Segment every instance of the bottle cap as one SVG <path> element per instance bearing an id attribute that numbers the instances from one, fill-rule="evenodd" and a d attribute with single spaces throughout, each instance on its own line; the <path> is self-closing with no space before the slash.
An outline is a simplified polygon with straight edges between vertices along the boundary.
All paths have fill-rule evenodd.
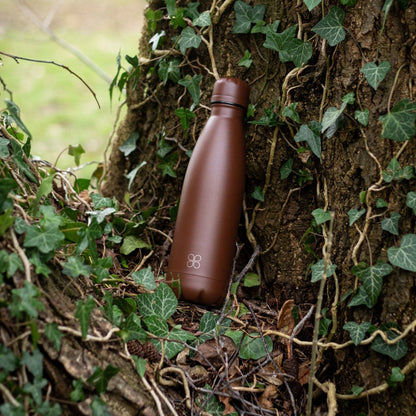
<path id="1" fill-rule="evenodd" d="M 219 79 L 215 82 L 211 99 L 211 104 L 219 103 L 232 105 L 244 108 L 247 108 L 249 101 L 249 88 L 248 84 L 244 81 L 240 79 L 236 78 L 227 77 Z"/>

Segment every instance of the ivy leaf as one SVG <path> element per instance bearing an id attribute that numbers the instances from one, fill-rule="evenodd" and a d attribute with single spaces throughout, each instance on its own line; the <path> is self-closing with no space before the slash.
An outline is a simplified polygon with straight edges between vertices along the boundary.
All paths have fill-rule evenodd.
<path id="1" fill-rule="evenodd" d="M 169 80 L 176 82 L 181 78 L 180 65 L 181 61 L 178 59 L 172 59 L 168 61 L 164 59 L 159 63 L 158 72 L 159 77 L 162 81 L 165 86 L 167 82 Z"/>
<path id="2" fill-rule="evenodd" d="M 355 100 L 354 97 L 354 93 L 350 92 L 343 97 L 342 102 L 340 109 L 333 107 L 329 107 L 326 111 L 323 117 L 322 122 L 322 133 L 326 131 L 330 127 L 334 125 L 342 114 L 348 104 L 353 104 Z"/>
<path id="3" fill-rule="evenodd" d="M 394 360 L 398 360 L 402 358 L 407 354 L 408 350 L 407 344 L 404 339 L 399 340 L 396 344 L 388 344 L 383 340 L 381 336 L 377 336 L 371 345 L 371 349 L 375 351 L 388 356 Z M 389 329 L 386 333 L 389 340 L 393 340 L 399 335 Z"/>
<path id="4" fill-rule="evenodd" d="M 383 278 L 391 273 L 393 269 L 389 264 L 380 261 L 373 266 L 367 266 L 366 264 L 362 263 L 352 268 L 352 273 L 360 279 L 363 283 L 363 288 L 368 297 L 368 302 L 365 304 L 371 309 L 377 302 L 378 297 L 381 291 L 383 283 Z"/>
<path id="5" fill-rule="evenodd" d="M 389 113 L 379 117 L 379 120 L 383 123 L 382 136 L 384 138 L 388 138 L 400 142 L 406 141 L 413 137 L 416 133 L 415 123 L 416 119 L 416 103 L 411 101 L 410 99 L 403 99 L 396 105 L 392 109 Z"/>
<path id="6" fill-rule="evenodd" d="M 323 223 L 331 220 L 331 213 L 330 211 L 326 211 L 321 208 L 319 208 L 312 211 L 312 214 L 317 224 L 318 225 L 323 224 Z"/>
<path id="7" fill-rule="evenodd" d="M 72 277 L 76 278 L 81 275 L 82 276 L 89 277 L 91 273 L 91 266 L 84 264 L 83 260 L 78 256 L 71 256 L 67 258 L 67 262 L 62 262 L 63 269 L 63 273 Z"/>
<path id="8" fill-rule="evenodd" d="M 211 25 L 211 19 L 209 10 L 202 12 L 197 18 L 196 17 L 193 21 L 194 26 L 203 27 L 207 27 Z"/>
<path id="9" fill-rule="evenodd" d="M 200 95 L 200 89 L 199 85 L 202 79 L 202 75 L 195 75 L 191 77 L 192 76 L 188 75 L 186 77 L 178 81 L 178 84 L 184 86 L 190 94 L 193 100 L 195 105 L 199 105 Z"/>
<path id="10" fill-rule="evenodd" d="M 39 289 L 31 283 L 27 281 L 25 281 L 22 287 L 17 289 L 12 289 L 12 301 L 8 305 L 11 315 L 20 319 L 22 312 L 33 318 L 38 318 L 38 311 L 44 310 L 44 306 L 42 302 L 37 299 L 40 295 Z"/>
<path id="11" fill-rule="evenodd" d="M 81 401 L 85 399 L 85 395 L 83 389 L 83 380 L 80 378 L 77 379 L 72 381 L 72 385 L 75 389 L 70 393 L 70 397 L 73 402 L 77 402 Z"/>
<path id="12" fill-rule="evenodd" d="M 406 201 L 406 205 L 413 210 L 413 212 L 416 216 L 416 192 L 411 191 L 407 194 Z"/>
<path id="13" fill-rule="evenodd" d="M 20 362 L 21 364 L 26 366 L 32 375 L 34 376 L 35 380 L 40 380 L 43 375 L 43 358 L 42 354 L 39 349 L 35 349 L 32 355 L 28 351 L 24 351 L 22 358 Z"/>
<path id="14" fill-rule="evenodd" d="M 234 6 L 236 21 L 232 29 L 232 33 L 239 34 L 249 33 L 252 25 L 264 19 L 265 6 L 260 4 L 259 5 L 251 6 L 240 0 L 237 0 Z"/>
<path id="15" fill-rule="evenodd" d="M 146 161 L 142 161 L 141 163 L 127 174 L 123 175 L 128 179 L 128 189 L 129 191 L 138 172 L 141 168 L 147 164 L 147 162 Z"/>
<path id="16" fill-rule="evenodd" d="M 186 50 L 192 47 L 194 48 L 198 48 L 199 47 L 202 40 L 201 35 L 197 34 L 193 28 L 189 26 L 182 30 L 181 35 L 178 41 L 179 46 L 180 50 L 183 55 L 185 54 Z"/>
<path id="17" fill-rule="evenodd" d="M 392 370 L 391 374 L 387 382 L 390 386 L 395 387 L 397 386 L 397 383 L 403 382 L 405 379 L 405 375 L 402 373 L 400 368 L 398 367 L 393 367 Z"/>
<path id="18" fill-rule="evenodd" d="M 321 0 L 304 0 L 304 3 L 307 7 L 310 12 L 314 8 L 321 3 Z"/>
<path id="19" fill-rule="evenodd" d="M 355 221 L 357 221 L 366 211 L 366 209 L 364 208 L 360 210 L 354 209 L 350 209 L 347 214 L 349 217 L 349 226 L 353 225 Z"/>
<path id="20" fill-rule="evenodd" d="M 105 403 L 99 396 L 95 395 L 94 394 L 94 398 L 90 406 L 90 407 L 92 411 L 92 416 L 111 416 L 111 415 L 107 409 Z"/>
<path id="21" fill-rule="evenodd" d="M 284 51 L 286 49 L 286 45 L 293 39 L 295 38 L 297 30 L 297 24 L 291 26 L 282 32 L 278 33 L 272 32 L 274 31 L 269 31 L 266 33 L 266 37 L 265 41 L 263 45 L 266 48 L 271 49 L 278 52 Z"/>
<path id="22" fill-rule="evenodd" d="M 166 35 L 165 31 L 163 29 L 162 31 L 153 35 L 149 41 L 149 42 L 151 45 L 152 51 L 155 51 L 158 47 L 160 42 Z"/>
<path id="23" fill-rule="evenodd" d="M 75 162 L 76 166 L 79 166 L 80 162 L 81 155 L 85 153 L 85 151 L 81 145 L 79 144 L 78 146 L 74 146 L 70 145 L 68 149 L 68 153 L 69 155 L 74 157 Z"/>
<path id="24" fill-rule="evenodd" d="M 301 67 L 307 63 L 312 56 L 313 52 L 312 46 L 309 42 L 300 40 L 296 38 L 291 41 L 289 45 L 286 46 L 286 51 L 290 51 L 288 55 L 290 61 L 294 63 L 296 67 Z M 283 62 L 285 61 L 280 58 Z"/>
<path id="25" fill-rule="evenodd" d="M 360 344 L 363 339 L 365 338 L 365 334 L 367 333 L 371 326 L 371 322 L 363 322 L 360 324 L 355 323 L 357 322 L 347 322 L 343 327 L 344 330 L 348 331 L 353 342 L 356 346 Z"/>
<path id="26" fill-rule="evenodd" d="M 77 309 L 75 313 L 75 317 L 79 320 L 81 329 L 82 337 L 85 340 L 88 330 L 90 318 L 91 313 L 95 306 L 94 298 L 90 295 L 84 303 L 82 300 L 77 301 L 76 306 L 77 304 Z"/>
<path id="27" fill-rule="evenodd" d="M 307 142 L 312 152 L 319 158 L 321 158 L 321 138 L 320 133 L 321 127 L 320 123 L 316 122 L 317 121 L 313 121 L 308 125 L 304 124 L 300 126 L 299 130 L 296 134 L 294 138 L 296 142 L 300 142 L 305 141 Z"/>
<path id="28" fill-rule="evenodd" d="M 231 338 L 234 342 L 236 346 L 241 345 L 239 356 L 242 359 L 250 359 L 257 360 L 262 358 L 267 355 L 262 338 L 260 337 L 258 333 L 251 333 L 247 335 L 241 331 L 227 330 L 225 334 Z M 273 343 L 270 336 L 265 336 L 264 339 L 267 349 L 270 354 L 273 348 Z M 242 338 L 244 340 L 241 342 Z"/>
<path id="29" fill-rule="evenodd" d="M 387 252 L 389 261 L 394 265 L 408 271 L 416 272 L 416 234 L 405 234 L 402 238 L 400 247 L 390 247 Z"/>
<path id="30" fill-rule="evenodd" d="M 363 286 L 359 286 L 357 293 L 349 303 L 348 306 L 350 307 L 364 305 L 369 308 L 371 309 L 374 305 L 373 304 L 370 300 L 368 295 Z"/>
<path id="31" fill-rule="evenodd" d="M 189 128 L 191 119 L 195 118 L 196 116 L 194 112 L 186 108 L 181 107 L 175 110 L 175 115 L 177 115 L 180 119 L 181 125 L 183 129 L 184 132 L 186 133 Z"/>
<path id="32" fill-rule="evenodd" d="M 138 358 L 137 356 L 133 355 L 132 354 L 132 358 L 135 363 L 137 372 L 142 379 L 145 375 L 146 369 L 147 360 L 143 358 Z"/>
<path id="33" fill-rule="evenodd" d="M 285 117 L 292 119 L 294 121 L 299 124 L 301 123 L 299 115 L 296 110 L 296 108 L 298 104 L 297 102 L 294 102 L 285 107 L 282 112 L 282 116 Z"/>
<path id="34" fill-rule="evenodd" d="M 386 218 L 382 220 L 381 225 L 382 229 L 394 235 L 399 235 L 399 220 L 401 216 L 398 212 L 392 212 L 390 218 Z"/>
<path id="35" fill-rule="evenodd" d="M 325 260 L 321 258 L 318 262 L 311 266 L 312 275 L 311 280 L 312 283 L 319 281 L 322 279 L 325 271 Z M 338 266 L 329 262 L 327 265 L 326 272 L 326 277 L 331 277 L 335 271 L 337 267 Z"/>
<path id="36" fill-rule="evenodd" d="M 365 109 L 362 111 L 358 111 L 360 110 L 355 111 L 354 116 L 354 117 L 358 122 L 364 126 L 366 126 L 368 125 L 369 117 L 369 109 Z"/>
<path id="37" fill-rule="evenodd" d="M 93 384 L 96 389 L 97 393 L 101 394 L 106 392 L 110 379 L 116 375 L 121 369 L 115 367 L 110 364 L 109 363 L 103 371 L 100 367 L 96 367 L 93 373 L 87 380 L 87 382 Z"/>
<path id="38" fill-rule="evenodd" d="M 38 225 L 34 224 L 28 228 L 23 245 L 25 247 L 32 247 L 36 248 L 41 252 L 46 254 L 58 248 L 59 248 L 65 237 L 65 236 L 57 227 L 52 225 L 42 228 Z"/>
<path id="39" fill-rule="evenodd" d="M 207 334 L 211 333 L 216 327 L 219 318 L 211 312 L 208 311 L 208 312 L 202 315 L 199 325 L 199 331 L 206 335 Z"/>
<path id="40" fill-rule="evenodd" d="M 291 158 L 283 164 L 280 169 L 280 177 L 281 179 L 285 179 L 289 177 L 289 176 L 292 171 L 294 160 Z"/>
<path id="41" fill-rule="evenodd" d="M 121 254 L 128 255 L 134 251 L 134 250 L 144 248 L 150 249 L 151 247 L 150 245 L 141 239 L 135 236 L 131 235 L 132 236 L 126 236 L 123 241 L 122 245 L 120 249 Z"/>
<path id="42" fill-rule="evenodd" d="M 335 6 L 329 11 L 328 15 L 316 24 L 311 30 L 316 33 L 323 38 L 327 40 L 330 46 L 334 46 L 341 42 L 345 37 L 345 31 L 343 27 L 343 24 L 345 16 L 345 12 L 340 8 Z"/>
<path id="43" fill-rule="evenodd" d="M 254 191 L 252 192 L 251 196 L 256 200 L 262 202 L 264 202 L 264 196 L 262 188 L 260 186 L 256 186 Z"/>
<path id="44" fill-rule="evenodd" d="M 63 335 L 63 334 L 59 329 L 56 323 L 49 323 L 45 325 L 45 334 L 47 337 L 53 344 L 56 350 L 59 351 L 61 343 L 61 339 Z"/>
<path id="45" fill-rule="evenodd" d="M 169 318 L 176 310 L 178 304 L 178 300 L 170 287 L 165 283 L 161 283 L 157 289 L 152 293 L 147 293 L 139 294 L 136 299 L 138 309 L 142 316 L 146 317 L 154 315 L 158 316 L 165 320 Z"/>
<path id="46" fill-rule="evenodd" d="M 136 144 L 139 137 L 139 133 L 137 132 L 132 132 L 127 140 L 125 140 L 123 144 L 119 147 L 119 149 L 126 157 L 130 154 L 135 150 L 136 150 Z"/>
<path id="47" fill-rule="evenodd" d="M 415 177 L 414 172 L 414 168 L 411 166 L 406 166 L 403 170 L 400 164 L 395 157 L 389 163 L 386 170 L 382 172 L 383 174 L 383 178 L 385 182 L 389 183 L 395 180 L 399 181 L 404 179 L 407 180 L 411 179 Z"/>
<path id="48" fill-rule="evenodd" d="M 244 276 L 243 285 L 245 287 L 255 287 L 260 286 L 261 282 L 259 275 L 255 273 L 251 272 L 249 272 Z"/>
<path id="49" fill-rule="evenodd" d="M 146 289 L 150 291 L 156 289 L 156 287 L 155 278 L 150 266 L 148 267 L 140 270 L 131 274 L 136 284 L 138 284 L 142 286 Z"/>
<path id="50" fill-rule="evenodd" d="M 243 56 L 238 63 L 238 66 L 242 66 L 247 68 L 251 68 L 250 67 L 252 63 L 253 62 L 251 53 L 247 50 L 246 49 Z"/>
<path id="51" fill-rule="evenodd" d="M 372 88 L 376 90 L 381 82 L 382 82 L 390 69 L 390 63 L 387 61 L 383 61 L 378 65 L 374 62 L 369 62 L 362 67 L 361 71 Z"/>

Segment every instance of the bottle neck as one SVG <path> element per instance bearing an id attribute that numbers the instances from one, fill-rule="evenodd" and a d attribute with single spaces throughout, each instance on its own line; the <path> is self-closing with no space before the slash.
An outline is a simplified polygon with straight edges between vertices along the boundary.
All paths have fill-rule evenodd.
<path id="1" fill-rule="evenodd" d="M 243 119 L 246 112 L 246 110 L 244 107 L 236 106 L 231 104 L 219 103 L 212 103 L 211 115 L 214 116 L 230 117 Z"/>

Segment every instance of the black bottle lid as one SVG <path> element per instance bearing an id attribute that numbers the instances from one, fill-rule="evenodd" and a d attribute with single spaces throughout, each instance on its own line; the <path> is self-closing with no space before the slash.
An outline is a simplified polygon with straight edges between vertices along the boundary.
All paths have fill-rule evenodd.
<path id="1" fill-rule="evenodd" d="M 244 81 L 240 79 L 236 78 L 227 77 L 225 78 L 221 78 L 215 82 L 211 99 L 211 104 L 226 104 L 244 108 L 247 108 L 249 101 L 249 88 L 248 84 Z"/>

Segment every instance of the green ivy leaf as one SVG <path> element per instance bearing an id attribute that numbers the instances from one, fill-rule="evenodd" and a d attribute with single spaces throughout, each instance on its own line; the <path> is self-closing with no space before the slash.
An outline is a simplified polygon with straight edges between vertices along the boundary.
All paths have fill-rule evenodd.
<path id="1" fill-rule="evenodd" d="M 90 407 L 92 411 L 92 416 L 111 416 L 106 407 L 106 405 L 104 401 L 99 397 L 95 395 Z"/>
<path id="2" fill-rule="evenodd" d="M 382 198 L 378 198 L 376 202 L 376 208 L 386 208 L 388 207 L 388 203 L 383 199 Z"/>
<path id="3" fill-rule="evenodd" d="M 414 170 L 412 166 L 406 166 L 403 170 L 397 159 L 393 158 L 389 163 L 385 171 L 382 172 L 384 181 L 388 183 L 392 182 L 394 180 L 400 181 L 401 180 L 407 180 L 411 179 L 415 177 Z"/>
<path id="4" fill-rule="evenodd" d="M 96 367 L 93 373 L 87 380 L 87 382 L 93 384 L 96 389 L 97 393 L 101 394 L 106 392 L 110 379 L 116 375 L 121 369 L 115 367 L 110 364 L 109 363 L 103 371 L 100 367 Z"/>
<path id="5" fill-rule="evenodd" d="M 126 236 L 123 241 L 120 251 L 121 254 L 128 255 L 137 249 L 140 249 L 145 248 L 150 249 L 151 247 L 150 245 L 141 239 L 135 236 L 131 235 L 130 236 Z"/>
<path id="6" fill-rule="evenodd" d="M 150 38 L 149 43 L 151 46 L 152 51 L 154 51 L 158 49 L 160 43 L 166 35 L 166 34 L 164 30 L 160 31 L 162 32 L 156 33 Z M 127 72 L 126 74 L 126 81 L 127 79 Z M 122 90 L 122 87 L 119 89 Z"/>
<path id="7" fill-rule="evenodd" d="M 371 349 L 375 351 L 388 356 L 394 360 L 398 360 L 402 358 L 407 354 L 408 350 L 407 344 L 404 339 L 399 340 L 396 344 L 388 344 L 383 340 L 381 336 L 377 336 L 372 344 Z M 399 335 L 389 329 L 386 333 L 389 340 L 393 340 Z"/>
<path id="8" fill-rule="evenodd" d="M 90 320 L 90 316 L 92 311 L 95 307 L 95 303 L 94 298 L 90 295 L 84 303 L 82 300 L 77 301 L 76 306 L 77 304 L 77 309 L 75 313 L 75 317 L 79 320 L 81 329 L 82 337 L 85 340 L 88 330 Z"/>
<path id="9" fill-rule="evenodd" d="M 312 283 L 319 281 L 322 279 L 325 271 L 325 260 L 321 258 L 318 262 L 311 266 L 312 275 L 311 280 Z M 326 277 L 331 277 L 335 271 L 337 267 L 338 266 L 329 262 L 327 265 L 326 272 Z"/>
<path id="10" fill-rule="evenodd" d="M 180 66 L 181 61 L 178 59 L 172 59 L 170 60 L 162 59 L 159 64 L 158 71 L 159 78 L 162 80 L 164 85 L 166 85 L 167 81 L 170 80 L 174 82 L 178 82 L 181 77 Z"/>
<path id="11" fill-rule="evenodd" d="M 344 330 L 348 331 L 353 342 L 356 346 L 360 344 L 363 339 L 365 338 L 365 334 L 367 333 L 371 326 L 371 322 L 363 322 L 360 324 L 355 323 L 357 322 L 347 322 L 343 327 Z"/>
<path id="12" fill-rule="evenodd" d="M 415 136 L 416 132 L 415 124 L 416 118 L 416 103 L 411 101 L 410 99 L 403 99 L 396 105 L 392 109 L 389 113 L 379 117 L 379 120 L 383 123 L 382 136 L 384 138 L 388 138 L 400 142 L 406 141 Z"/>
<path id="13" fill-rule="evenodd" d="M 154 293 L 147 293 L 139 294 L 136 299 L 139 312 L 140 312 L 143 317 L 146 317 L 154 315 L 158 316 L 165 320 L 169 318 L 176 310 L 178 304 L 178 300 L 170 287 L 165 283 L 161 283 Z"/>
<path id="14" fill-rule="evenodd" d="M 139 133 L 137 132 L 132 132 L 127 140 L 125 140 L 123 144 L 119 147 L 119 149 L 126 157 L 130 154 L 135 150 L 136 150 L 136 144 L 139 137 Z"/>
<path id="15" fill-rule="evenodd" d="M 197 16 L 193 21 L 194 26 L 203 27 L 207 27 L 211 25 L 211 20 L 210 11 L 208 10 L 203 12 Z"/>
<path id="16" fill-rule="evenodd" d="M 381 225 L 382 229 L 394 235 L 399 235 L 399 220 L 401 216 L 398 212 L 392 212 L 391 216 L 382 220 Z"/>
<path id="17" fill-rule="evenodd" d="M 39 289 L 31 283 L 27 281 L 25 281 L 22 287 L 16 289 L 12 289 L 12 301 L 8 305 L 11 315 L 19 319 L 22 317 L 22 313 L 27 313 L 30 317 L 34 318 L 38 318 L 38 311 L 44 310 L 44 306 L 42 302 L 37 299 L 40 295 Z"/>
<path id="18" fill-rule="evenodd" d="M 56 226 L 52 225 L 41 228 L 39 225 L 35 224 L 28 228 L 23 245 L 25 248 L 32 247 L 37 248 L 41 252 L 46 254 L 59 248 L 65 237 L 65 236 Z"/>
<path id="19" fill-rule="evenodd" d="M 186 133 L 189 128 L 191 119 L 195 118 L 196 116 L 194 112 L 186 108 L 181 107 L 175 110 L 175 115 L 177 115 L 180 119 L 181 125 L 183 129 L 184 132 Z"/>
<path id="20" fill-rule="evenodd" d="M 349 226 L 353 225 L 366 211 L 366 209 L 364 208 L 360 210 L 354 209 L 350 209 L 347 214 L 349 217 Z"/>
<path id="21" fill-rule="evenodd" d="M 253 61 L 251 53 L 247 50 L 246 49 L 243 56 L 238 63 L 239 66 L 244 66 L 242 67 L 250 68 L 251 65 Z"/>
<path id="22" fill-rule="evenodd" d="M 331 213 L 330 211 L 326 211 L 321 208 L 319 208 L 312 211 L 312 214 L 317 224 L 318 225 L 323 224 L 323 223 L 331 220 Z"/>
<path id="23" fill-rule="evenodd" d="M 311 30 L 316 33 L 323 38 L 327 40 L 330 46 L 334 46 L 344 40 L 345 36 L 345 31 L 343 27 L 343 24 L 345 16 L 345 12 L 337 6 L 331 8 L 327 16 L 317 23 Z"/>
<path id="24" fill-rule="evenodd" d="M 200 339 L 200 342 L 205 342 L 206 340 L 212 337 L 214 329 L 216 328 L 219 317 L 208 311 L 208 312 L 202 315 L 199 326 L 199 331 L 203 333 L 202 334 L 199 339 Z M 203 339 L 200 338 L 203 337 Z"/>
<path id="25" fill-rule="evenodd" d="M 185 54 L 186 50 L 192 47 L 194 48 L 198 48 L 199 47 L 202 40 L 201 35 L 197 34 L 193 28 L 188 26 L 184 29 L 183 30 L 179 39 L 178 42 L 180 50 L 183 55 Z"/>
<path id="26" fill-rule="evenodd" d="M 405 234 L 402 238 L 400 247 L 390 247 L 387 252 L 389 261 L 394 265 L 408 271 L 416 272 L 416 234 Z"/>
<path id="27" fill-rule="evenodd" d="M 261 282 L 259 275 L 255 273 L 251 272 L 248 272 L 244 277 L 243 282 L 243 286 L 246 287 L 255 287 L 260 286 Z"/>
<path id="28" fill-rule="evenodd" d="M 266 34 L 266 38 L 263 47 L 279 52 L 283 51 L 287 49 L 287 45 L 291 40 L 295 38 L 297 30 L 297 24 L 291 26 L 282 32 L 276 33 L 272 31 L 268 31 Z"/>
<path id="29" fill-rule="evenodd" d="M 241 331 L 227 330 L 225 333 L 225 335 L 231 338 L 234 342 L 236 346 L 241 345 L 239 356 L 242 359 L 250 359 L 257 360 L 262 358 L 267 355 L 262 338 L 260 337 L 258 333 L 251 333 L 247 335 Z M 266 344 L 267 350 L 270 354 L 273 348 L 273 343 L 270 336 L 265 336 L 264 340 Z M 242 338 L 243 340 L 241 344 Z"/>
<path id="30" fill-rule="evenodd" d="M 140 169 L 148 163 L 146 161 L 142 161 L 140 164 L 127 174 L 125 174 L 125 176 L 128 180 L 128 190 L 130 190 L 131 186 L 132 185 L 137 174 Z"/>
<path id="31" fill-rule="evenodd" d="M 251 195 L 253 198 L 254 199 L 261 202 L 264 202 L 264 196 L 263 192 L 262 187 L 258 186 L 256 186 L 254 191 L 251 194 Z"/>
<path id="32" fill-rule="evenodd" d="M 370 308 L 372 308 L 377 302 L 378 297 L 381 291 L 383 283 L 383 278 L 391 273 L 393 269 L 389 264 L 379 261 L 373 266 L 369 266 L 364 263 L 360 263 L 360 264 L 352 268 L 351 272 L 360 279 L 363 283 L 363 288 L 368 297 L 368 301 L 364 304 Z"/>
<path id="33" fill-rule="evenodd" d="M 15 219 L 13 215 L 12 214 L 12 208 L 8 208 L 10 209 L 5 210 L 4 214 L 0 215 L 0 237 L 2 237 L 6 232 L 13 224 Z"/>
<path id="34" fill-rule="evenodd" d="M 369 62 L 362 67 L 361 71 L 372 88 L 376 90 L 381 82 L 382 82 L 389 71 L 391 67 L 389 61 L 383 61 L 378 65 L 374 62 Z"/>
<path id="35" fill-rule="evenodd" d="M 252 25 L 264 19 L 265 6 L 260 4 L 259 5 L 251 6 L 247 4 L 240 0 L 236 0 L 234 7 L 236 21 L 233 27 L 232 32 L 236 34 L 240 34 L 249 33 Z"/>
<path id="36" fill-rule="evenodd" d="M 192 76 L 188 75 L 186 77 L 178 81 L 178 84 L 184 86 L 190 94 L 193 100 L 195 105 L 198 105 L 200 100 L 200 89 L 199 85 L 202 79 L 202 75 L 195 75 L 191 77 Z"/>
<path id="37" fill-rule="evenodd" d="M 36 194 L 36 198 L 33 204 L 33 206 L 36 210 L 43 196 L 47 197 L 52 191 L 53 187 L 53 183 L 55 175 L 51 174 L 44 178 L 42 180 L 41 184 L 40 184 Z"/>
<path id="38" fill-rule="evenodd" d="M 285 117 L 289 118 L 296 122 L 296 123 L 300 124 L 301 122 L 299 115 L 296 110 L 296 108 L 298 104 L 297 102 L 294 102 L 285 107 L 282 112 L 282 116 Z"/>
<path id="39" fill-rule="evenodd" d="M 397 386 L 397 383 L 400 383 L 404 381 L 405 379 L 405 375 L 402 373 L 400 368 L 398 367 L 393 367 L 392 370 L 391 374 L 388 380 L 387 381 L 390 386 L 395 387 Z"/>
<path id="40" fill-rule="evenodd" d="M 329 107 L 326 111 L 323 117 L 322 122 L 322 133 L 335 124 L 342 114 L 348 104 L 353 104 L 355 100 L 354 97 L 354 93 L 350 92 L 345 95 L 342 100 L 342 104 L 340 109 L 333 107 Z"/>
<path id="41" fill-rule="evenodd" d="M 307 7 L 310 12 L 314 8 L 321 3 L 321 0 L 304 0 L 304 3 Z"/>
<path id="42" fill-rule="evenodd" d="M 72 385 L 75 389 L 70 393 L 70 397 L 73 402 L 79 402 L 85 399 L 85 395 L 83 389 L 83 380 L 80 378 L 77 379 L 72 381 Z"/>
<path id="43" fill-rule="evenodd" d="M 374 306 L 369 297 L 366 291 L 362 285 L 358 289 L 357 293 L 348 304 L 349 307 L 364 305 L 368 308 L 370 308 L 370 309 Z"/>
<path id="44" fill-rule="evenodd" d="M 63 269 L 63 273 L 72 277 L 76 278 L 81 275 L 82 276 L 89 277 L 91 273 L 91 266 L 84 264 L 83 260 L 78 256 L 67 256 L 67 261 L 62 263 Z"/>
<path id="45" fill-rule="evenodd" d="M 361 111 L 358 110 L 354 112 L 354 117 L 358 122 L 364 126 L 366 126 L 368 125 L 369 117 L 369 109 L 363 109 L 365 110 Z"/>
<path id="46" fill-rule="evenodd" d="M 294 160 L 291 158 L 283 164 L 280 169 L 280 178 L 283 179 L 287 179 L 292 171 Z"/>
<path id="47" fill-rule="evenodd" d="M 133 355 L 132 356 L 133 360 L 135 363 L 137 372 L 141 378 L 143 378 L 145 374 L 146 370 L 147 360 L 146 360 L 143 358 L 138 358 L 137 356 Z"/>
<path id="48" fill-rule="evenodd" d="M 75 162 L 76 166 L 79 166 L 80 165 L 80 161 L 81 155 L 85 153 L 85 151 L 81 145 L 79 144 L 76 146 L 69 145 L 68 152 L 69 155 L 74 157 Z"/>
<path id="49" fill-rule="evenodd" d="M 406 205 L 413 210 L 413 212 L 416 216 L 416 192 L 411 191 L 407 194 L 406 199 Z"/>
<path id="50" fill-rule="evenodd" d="M 304 124 L 300 126 L 299 130 L 296 134 L 294 138 L 296 142 L 300 142 L 305 141 L 307 142 L 312 152 L 319 158 L 321 158 L 321 138 L 320 133 L 321 127 L 320 123 L 316 122 L 317 121 L 313 121 L 308 125 Z"/>
<path id="51" fill-rule="evenodd" d="M 155 289 L 156 289 L 156 285 L 155 278 L 150 266 L 148 267 L 140 270 L 133 273 L 132 272 L 132 276 L 136 284 L 138 284 L 142 286 L 147 290 L 151 291 Z"/>
<path id="52" fill-rule="evenodd" d="M 43 375 L 43 358 L 42 354 L 39 349 L 35 349 L 32 355 L 26 351 L 23 352 L 22 358 L 20 362 L 21 364 L 26 366 L 32 375 L 34 376 L 35 380 L 40 380 Z"/>
<path id="53" fill-rule="evenodd" d="M 59 329 L 56 323 L 49 323 L 45 325 L 45 334 L 49 340 L 53 343 L 55 349 L 58 351 L 60 350 L 61 340 L 61 339 L 63 335 L 61 331 Z"/>

